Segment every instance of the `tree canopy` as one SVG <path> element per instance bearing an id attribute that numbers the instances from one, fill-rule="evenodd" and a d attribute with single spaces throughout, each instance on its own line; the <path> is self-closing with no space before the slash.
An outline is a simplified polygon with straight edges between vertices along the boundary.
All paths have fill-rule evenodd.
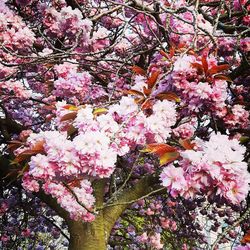
<path id="1" fill-rule="evenodd" d="M 0 177 L 0 249 L 69 249 L 73 250 L 132 249 L 171 249 L 176 250 L 221 249 L 227 246 L 231 249 L 244 250 L 250 249 L 249 167 L 250 129 L 249 117 L 250 99 L 250 69 L 249 65 L 250 43 L 250 2 L 245 0 L 90 0 L 2 0 L 0 4 Z"/>

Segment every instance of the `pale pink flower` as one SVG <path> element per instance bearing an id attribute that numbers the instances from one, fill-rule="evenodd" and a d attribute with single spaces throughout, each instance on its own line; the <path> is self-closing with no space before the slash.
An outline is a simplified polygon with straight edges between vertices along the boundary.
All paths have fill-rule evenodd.
<path id="1" fill-rule="evenodd" d="M 164 245 L 165 244 L 162 244 L 160 240 L 161 240 L 161 236 L 160 233 L 155 233 L 154 235 L 150 236 L 149 241 L 150 239 L 150 244 L 151 244 L 153 248 L 158 249 L 162 249 Z"/>
<path id="2" fill-rule="evenodd" d="M 177 168 L 172 165 L 172 164 L 164 168 L 160 176 L 160 180 L 162 181 L 162 185 L 170 189 L 171 190 L 179 190 L 177 191 L 185 190 L 187 186 L 186 180 L 185 180 L 184 176 L 184 172 L 182 168 Z"/>

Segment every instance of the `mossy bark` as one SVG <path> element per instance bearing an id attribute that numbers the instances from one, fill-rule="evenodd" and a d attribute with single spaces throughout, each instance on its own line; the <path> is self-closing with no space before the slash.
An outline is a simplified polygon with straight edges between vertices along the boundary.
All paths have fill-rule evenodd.
<path id="1" fill-rule="evenodd" d="M 106 250 L 107 246 L 107 240 L 105 236 L 105 231 L 103 217 L 98 215 L 94 222 L 90 223 L 75 222 L 75 221 L 69 224 L 70 239 L 69 250 Z"/>

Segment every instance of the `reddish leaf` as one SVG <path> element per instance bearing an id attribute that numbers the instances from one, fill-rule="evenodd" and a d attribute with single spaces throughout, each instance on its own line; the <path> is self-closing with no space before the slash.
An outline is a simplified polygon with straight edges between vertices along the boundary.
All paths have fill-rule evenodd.
<path id="1" fill-rule="evenodd" d="M 10 144 L 19 144 L 19 145 L 23 144 L 23 142 L 18 140 L 14 140 L 7 142 Z"/>
<path id="2" fill-rule="evenodd" d="M 156 83 L 160 73 L 160 71 L 154 71 L 148 79 L 147 81 L 148 85 L 149 88 L 153 88 Z"/>
<path id="3" fill-rule="evenodd" d="M 147 144 L 145 148 L 142 150 L 140 151 L 142 152 L 153 153 L 160 157 L 167 153 L 168 152 L 173 152 L 177 151 L 176 148 L 173 147 L 167 144 L 153 143 L 151 144 Z"/>
<path id="4" fill-rule="evenodd" d="M 18 155 L 17 156 L 14 160 L 13 162 L 15 163 L 19 163 L 30 158 L 30 157 L 39 153 L 44 153 L 44 149 L 43 144 L 44 146 L 44 141 L 40 141 L 38 142 L 30 149 L 24 151 Z"/>
<path id="5" fill-rule="evenodd" d="M 70 136 L 76 132 L 77 132 L 77 128 L 76 128 L 72 125 L 70 125 L 67 130 L 67 135 Z"/>
<path id="6" fill-rule="evenodd" d="M 67 183 L 68 186 L 72 188 L 77 187 L 79 188 L 81 184 L 81 182 L 83 179 L 84 178 L 79 178 L 74 180 L 73 180 Z"/>
<path id="7" fill-rule="evenodd" d="M 124 93 L 132 95 L 136 95 L 144 97 L 144 94 L 141 92 L 136 90 L 130 89 L 132 90 L 125 90 Z"/>
<path id="8" fill-rule="evenodd" d="M 205 73 L 207 74 L 208 68 L 208 64 L 207 59 L 204 55 L 202 58 L 202 65 Z"/>
<path id="9" fill-rule="evenodd" d="M 143 97 L 141 98 L 135 98 L 134 100 L 136 104 L 141 104 L 145 102 L 145 98 Z"/>
<path id="10" fill-rule="evenodd" d="M 45 105 L 44 104 L 43 109 L 48 110 L 55 110 L 56 106 L 55 108 L 55 105 Z"/>
<path id="11" fill-rule="evenodd" d="M 197 57 L 197 56 L 196 52 L 192 49 L 188 50 L 187 54 L 192 55 Z"/>
<path id="12" fill-rule="evenodd" d="M 135 98 L 135 103 L 140 104 L 141 104 L 145 101 L 145 97 L 143 93 L 139 91 L 131 89 L 132 90 L 125 90 L 124 93 L 129 94 L 136 96 L 141 96 L 137 98 Z"/>
<path id="13" fill-rule="evenodd" d="M 222 80 L 225 80 L 229 82 L 232 82 L 232 79 L 230 77 L 220 74 L 216 75 L 213 77 L 216 79 Z"/>
<path id="14" fill-rule="evenodd" d="M 47 63 L 43 66 L 50 68 L 54 66 L 54 64 L 52 63 Z"/>
<path id="15" fill-rule="evenodd" d="M 248 230 L 246 234 L 244 236 L 241 241 L 241 243 L 245 244 L 250 243 L 250 230 Z"/>
<path id="16" fill-rule="evenodd" d="M 144 76 L 146 75 L 146 71 L 140 67 L 135 65 L 133 66 L 131 67 L 133 68 L 131 68 L 133 72 Z"/>
<path id="17" fill-rule="evenodd" d="M 196 144 L 191 142 L 190 139 L 180 139 L 179 142 L 182 147 L 187 150 L 193 150 L 196 145 Z"/>
<path id="18" fill-rule="evenodd" d="M 209 69 L 207 73 L 212 75 L 218 73 L 222 71 L 227 70 L 231 67 L 229 66 L 231 65 L 225 64 L 221 65 L 217 65 L 213 66 Z"/>
<path id="19" fill-rule="evenodd" d="M 173 161 L 179 158 L 180 155 L 179 152 L 175 151 L 176 152 L 168 152 L 161 156 L 160 159 L 160 166 L 164 165 Z"/>
<path id="20" fill-rule="evenodd" d="M 31 150 L 36 151 L 43 151 L 44 149 L 44 142 L 45 144 L 44 140 L 40 140 L 42 141 L 38 141 L 31 149 Z"/>
<path id="21" fill-rule="evenodd" d="M 144 85 L 143 90 L 144 94 L 147 96 L 149 96 L 151 94 L 152 90 L 152 88 L 146 88 Z"/>
<path id="22" fill-rule="evenodd" d="M 71 111 L 75 111 L 79 110 L 79 108 L 73 105 L 69 104 L 66 105 L 62 107 Z"/>
<path id="23" fill-rule="evenodd" d="M 184 42 L 180 42 L 177 47 L 179 49 L 186 48 L 186 44 Z"/>
<path id="24" fill-rule="evenodd" d="M 8 147 L 9 150 L 12 151 L 13 151 L 23 145 L 24 145 L 24 143 L 20 141 L 14 140 L 12 141 L 10 141 Z"/>
<path id="25" fill-rule="evenodd" d="M 170 50 L 169 54 L 170 52 L 170 58 L 172 58 L 175 54 L 175 48 L 173 47 L 171 47 Z"/>
<path id="26" fill-rule="evenodd" d="M 19 163 L 28 159 L 32 156 L 38 154 L 38 153 L 42 153 L 42 151 L 36 150 L 26 150 L 20 154 L 14 159 L 14 163 Z"/>
<path id="27" fill-rule="evenodd" d="M 158 52 L 164 57 L 168 59 L 169 59 L 169 56 L 165 51 L 161 50 Z"/>
<path id="28" fill-rule="evenodd" d="M 174 93 L 172 92 L 164 92 L 166 93 L 161 93 L 157 95 L 156 94 L 156 99 L 163 100 L 167 100 L 171 101 L 180 102 L 180 98 Z"/>
<path id="29" fill-rule="evenodd" d="M 61 120 L 61 122 L 71 120 L 76 118 L 77 116 L 77 112 L 71 112 L 66 114 L 62 117 L 61 118 L 60 122 Z"/>
<path id="30" fill-rule="evenodd" d="M 197 69 L 199 73 L 200 72 L 203 72 L 204 70 L 202 65 L 198 63 L 191 63 L 191 66 Z"/>
<path id="31" fill-rule="evenodd" d="M 141 104 L 141 109 L 144 110 L 148 109 L 152 109 L 153 105 L 153 100 L 151 99 L 146 99 L 145 103 L 144 101 L 142 105 Z"/>

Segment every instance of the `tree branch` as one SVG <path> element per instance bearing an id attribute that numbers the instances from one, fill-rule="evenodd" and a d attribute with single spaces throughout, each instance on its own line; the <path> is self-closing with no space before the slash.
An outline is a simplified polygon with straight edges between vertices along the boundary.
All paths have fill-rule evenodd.
<path id="1" fill-rule="evenodd" d="M 155 188 L 157 187 L 153 186 L 158 183 L 159 179 L 155 177 L 149 176 L 147 176 L 138 181 L 134 186 L 121 192 L 114 203 L 114 206 L 106 206 L 103 210 L 106 233 L 109 235 L 114 224 L 120 216 L 125 209 L 132 203 L 137 200 L 147 195 L 152 192 L 152 194 L 155 193 Z"/>

